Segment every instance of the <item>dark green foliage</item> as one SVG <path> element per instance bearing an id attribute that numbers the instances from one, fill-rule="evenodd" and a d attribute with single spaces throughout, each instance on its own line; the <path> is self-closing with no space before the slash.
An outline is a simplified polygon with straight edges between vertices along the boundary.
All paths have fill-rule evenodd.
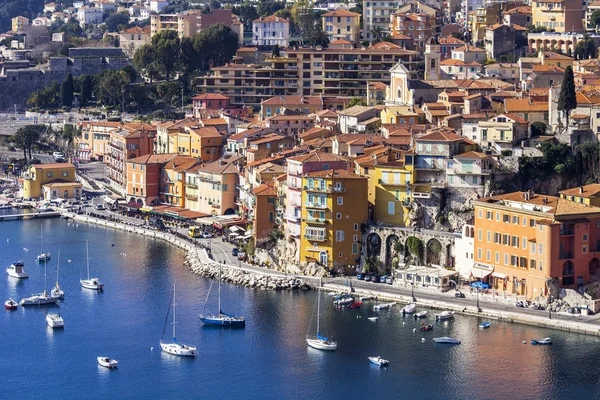
<path id="1" fill-rule="evenodd" d="M 546 134 L 547 130 L 547 125 L 542 122 L 536 122 L 532 124 L 531 125 L 531 136 L 533 137 L 542 136 Z"/>
<path id="2" fill-rule="evenodd" d="M 104 21 L 106 27 L 109 32 L 117 32 L 124 27 L 127 27 L 129 23 L 129 14 L 125 12 L 120 13 L 114 13 Z"/>
<path id="3" fill-rule="evenodd" d="M 265 17 L 273 14 L 276 12 L 285 8 L 285 2 L 280 2 L 272 0 L 263 0 L 258 3 L 257 11 L 260 17 Z"/>
<path id="4" fill-rule="evenodd" d="M 563 112 L 563 114 L 566 118 L 566 122 L 565 126 L 568 126 L 568 120 L 570 112 L 576 108 L 577 104 L 573 71 L 571 66 L 567 66 L 565 70 L 563 82 L 562 81 L 561 89 L 558 100 L 558 110 Z"/>
<path id="5" fill-rule="evenodd" d="M 275 57 L 280 57 L 280 53 L 279 46 L 277 44 L 273 47 L 272 52 L 272 56 Z"/>
<path id="6" fill-rule="evenodd" d="M 576 46 L 574 51 L 575 55 L 579 60 L 584 59 L 595 58 L 597 53 L 597 48 L 596 48 L 594 40 L 586 33 L 583 38 L 583 40 L 579 41 Z"/>
<path id="7" fill-rule="evenodd" d="M 61 102 L 64 107 L 71 107 L 73 100 L 74 85 L 73 81 L 73 77 L 70 72 L 66 78 L 64 82 L 62 83 L 60 92 Z"/>
<path id="8" fill-rule="evenodd" d="M 55 80 L 46 87 L 33 92 L 29 97 L 27 102 L 30 106 L 38 108 L 49 108 L 58 107 L 60 103 L 60 95 L 61 87 Z"/>
<path id="9" fill-rule="evenodd" d="M 329 39 L 327 35 L 324 31 L 320 30 L 316 30 L 310 37 L 308 44 L 315 47 L 317 46 L 321 46 L 323 48 L 327 48 L 329 45 Z"/>
<path id="10" fill-rule="evenodd" d="M 407 238 L 406 246 L 410 255 L 419 263 L 423 258 L 423 253 L 424 249 L 423 242 L 418 238 L 414 236 L 411 236 Z"/>
<path id="11" fill-rule="evenodd" d="M 10 30 L 12 28 L 11 21 L 12 18 L 18 16 L 23 16 L 28 18 L 31 20 L 43 11 L 44 0 L 0 0 L 0 31 L 3 32 Z"/>
<path id="12" fill-rule="evenodd" d="M 135 68 L 129 65 L 122 68 L 122 70 L 128 75 L 130 83 L 135 83 L 135 82 L 137 79 L 137 73 L 135 70 Z"/>
<path id="13" fill-rule="evenodd" d="M 92 77 L 89 75 L 85 75 L 81 84 L 80 91 L 80 103 L 82 106 L 86 106 L 89 102 L 90 101 L 92 96 L 93 84 Z"/>
<path id="14" fill-rule="evenodd" d="M 9 138 L 10 142 L 14 144 L 16 148 L 17 147 L 23 149 L 24 155 L 25 160 L 32 159 L 32 148 L 35 143 L 39 141 L 42 135 L 46 130 L 46 125 L 28 125 L 18 129 L 16 133 Z"/>
<path id="15" fill-rule="evenodd" d="M 367 106 L 367 104 L 364 99 L 363 99 L 359 97 L 353 97 L 348 104 L 347 107 L 348 108 L 355 106 Z"/>
<path id="16" fill-rule="evenodd" d="M 596 9 L 592 14 L 590 20 L 590 24 L 592 28 L 595 28 L 600 26 L 600 10 Z"/>

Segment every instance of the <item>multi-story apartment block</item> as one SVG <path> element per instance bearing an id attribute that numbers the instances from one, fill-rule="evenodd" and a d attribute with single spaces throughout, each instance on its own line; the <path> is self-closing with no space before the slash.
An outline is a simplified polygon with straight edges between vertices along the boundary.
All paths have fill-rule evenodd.
<path id="1" fill-rule="evenodd" d="M 11 19 L 12 24 L 11 26 L 13 31 L 17 33 L 21 33 L 24 29 L 26 27 L 29 25 L 30 21 L 29 19 L 23 16 L 17 16 Z"/>
<path id="2" fill-rule="evenodd" d="M 599 28 L 596 26 L 592 26 L 592 22 L 591 18 L 592 16 L 595 11 L 600 10 L 600 1 L 589 1 L 585 10 L 586 31 L 597 31 L 595 30 Z"/>
<path id="3" fill-rule="evenodd" d="M 156 129 L 154 126 L 145 124 L 124 124 L 115 129 L 110 132 L 110 138 L 107 144 L 107 151 L 103 160 L 107 165 L 107 177 L 112 188 L 118 191 L 124 197 L 127 191 L 127 160 L 153 153 L 153 141 L 156 134 Z"/>
<path id="4" fill-rule="evenodd" d="M 435 16 L 423 13 L 395 13 L 390 18 L 390 30 L 392 36 L 398 35 L 402 35 L 413 38 L 415 47 L 421 49 L 425 48 L 425 41 L 436 33 L 437 26 Z"/>
<path id="5" fill-rule="evenodd" d="M 584 3 L 580 0 L 543 0 L 541 1 L 534 1 L 531 3 L 532 9 L 532 24 L 537 27 L 545 27 L 548 29 L 552 29 L 557 32 L 575 32 L 579 33 L 584 31 L 583 23 L 584 15 Z"/>
<path id="6" fill-rule="evenodd" d="M 321 14 L 323 30 L 327 35 L 330 41 L 332 42 L 336 40 L 345 40 L 356 43 L 360 42 L 360 14 L 346 10 L 341 9 Z"/>
<path id="7" fill-rule="evenodd" d="M 172 30 L 177 32 L 180 37 L 189 37 L 202 30 L 216 24 L 221 23 L 231 28 L 234 32 L 238 34 L 239 44 L 243 45 L 243 29 L 241 24 L 237 18 L 232 14 L 231 10 L 211 10 L 209 14 L 204 14 L 196 10 L 188 11 L 184 13 L 176 14 L 151 14 L 150 19 L 151 35 L 153 36 L 157 33 L 164 30 Z"/>
<path id="8" fill-rule="evenodd" d="M 103 18 L 104 12 L 99 8 L 86 6 L 81 8 L 77 10 L 77 19 L 81 25 L 86 24 L 100 24 L 103 22 Z"/>
<path id="9" fill-rule="evenodd" d="M 340 170 L 347 169 L 348 163 L 347 158 L 319 151 L 314 151 L 307 154 L 294 156 L 287 159 L 287 176 L 284 218 L 286 221 L 286 237 L 295 239 L 298 246 L 301 232 L 302 202 L 303 175 L 307 173 L 333 169 Z"/>
<path id="10" fill-rule="evenodd" d="M 185 126 L 180 130 L 176 130 L 168 135 L 168 145 L 166 153 L 172 153 L 194 157 L 207 162 L 214 161 L 220 158 L 222 154 L 224 145 L 224 136 L 220 134 L 216 128 L 212 127 L 203 127 L 197 124 Z"/>
<path id="11" fill-rule="evenodd" d="M 277 45 L 280 47 L 287 47 L 289 43 L 289 20 L 272 15 L 267 17 L 257 19 L 252 21 L 252 44 L 259 46 L 273 46 Z"/>
<path id="12" fill-rule="evenodd" d="M 390 31 L 390 17 L 400 6 L 404 4 L 404 0 L 393 0 L 389 1 L 363 1 L 363 40 L 375 40 L 379 29 L 382 35 L 388 34 Z"/>
<path id="13" fill-rule="evenodd" d="M 277 192 L 274 186 L 274 182 L 268 182 L 257 187 L 252 190 L 252 211 L 249 215 L 249 217 L 252 221 L 253 229 L 253 233 L 256 243 L 259 243 L 269 238 L 270 233 L 276 228 L 276 208 L 278 199 Z"/>
<path id="14" fill-rule="evenodd" d="M 160 203 L 161 181 L 161 171 L 164 165 L 176 156 L 175 154 L 150 154 L 127 160 L 127 197 L 129 204 L 137 204 L 141 206 L 152 205 L 156 205 Z"/>
<path id="15" fill-rule="evenodd" d="M 199 165 L 199 161 L 193 157 L 181 155 L 177 155 L 169 160 L 162 168 L 161 178 L 160 193 L 161 202 L 170 204 L 182 208 L 188 206 L 186 197 L 187 171 Z"/>
<path id="16" fill-rule="evenodd" d="M 361 252 L 362 233 L 360 227 L 368 218 L 368 186 L 367 178 L 345 170 L 337 170 L 331 169 L 305 174 L 302 179 L 302 215 L 300 245 L 300 262 L 317 262 L 327 267 L 340 270 L 358 265 Z"/>
<path id="17" fill-rule="evenodd" d="M 565 288 L 576 289 L 590 282 L 590 278 L 600 274 L 600 207 L 586 203 L 596 202 L 597 185 L 590 185 L 560 192 L 560 197 L 549 196 L 527 192 L 509 193 L 475 201 L 475 263 L 471 275 L 479 279 L 490 282 L 495 289 L 530 299 L 549 293 L 549 283 Z"/>
<path id="18" fill-rule="evenodd" d="M 148 43 L 150 43 L 151 39 L 151 30 L 150 26 L 140 27 L 136 26 L 131 28 L 126 29 L 119 32 L 119 44 L 121 48 L 131 56 L 132 56 L 138 48 Z"/>
<path id="19" fill-rule="evenodd" d="M 277 115 L 283 114 L 286 110 L 304 114 L 305 115 L 317 113 L 319 111 L 323 110 L 323 99 L 319 96 L 307 96 L 302 95 L 298 96 L 275 96 L 261 102 L 259 119 L 267 119 Z"/>
<path id="20" fill-rule="evenodd" d="M 529 122 L 514 114 L 501 114 L 486 120 L 482 120 L 478 122 L 478 127 L 477 132 L 473 132 L 472 137 L 469 133 L 464 135 L 482 147 L 490 147 L 495 143 L 498 147 L 510 148 L 514 145 L 520 144 L 522 140 L 526 139 L 528 134 Z"/>
<path id="21" fill-rule="evenodd" d="M 527 27 L 532 24 L 532 6 L 519 6 L 508 10 L 503 13 L 503 23 L 509 26 L 518 25 L 523 27 Z"/>
<path id="22" fill-rule="evenodd" d="M 212 74 L 201 79 L 198 87 L 202 92 L 223 94 L 231 97 L 232 104 L 243 104 L 258 107 L 262 101 L 273 96 L 318 95 L 325 97 L 364 97 L 367 93 L 367 82 L 378 82 L 387 83 L 390 79 L 390 69 L 398 62 L 402 62 L 408 70 L 414 70 L 418 52 L 403 49 L 396 45 L 386 42 L 381 42 L 367 48 L 344 48 L 333 45 L 326 49 L 312 48 L 287 49 L 282 52 L 285 57 L 269 58 L 265 67 L 254 64 L 230 64 L 212 69 Z"/>
<path id="23" fill-rule="evenodd" d="M 102 161 L 108 150 L 107 145 L 110 140 L 110 132 L 118 128 L 121 124 L 118 122 L 92 122 L 86 121 L 79 124 L 82 130 L 81 136 L 77 138 L 77 156 L 80 160 L 93 161 L 97 160 Z"/>

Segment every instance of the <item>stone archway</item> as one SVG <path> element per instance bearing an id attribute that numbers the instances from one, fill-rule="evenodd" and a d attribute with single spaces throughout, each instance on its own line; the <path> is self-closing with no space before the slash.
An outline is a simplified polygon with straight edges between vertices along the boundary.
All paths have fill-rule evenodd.
<path id="1" fill-rule="evenodd" d="M 228 208 L 224 213 L 224 215 L 231 215 L 235 214 L 235 210 L 231 208 Z"/>
<path id="2" fill-rule="evenodd" d="M 425 259 L 427 264 L 442 265 L 441 261 L 442 257 L 442 246 L 439 240 L 432 238 L 427 242 L 426 249 L 426 255 Z"/>
<path id="3" fill-rule="evenodd" d="M 366 243 L 367 244 L 366 249 L 366 257 L 380 257 L 381 253 L 381 242 L 382 244 L 381 237 L 376 233 L 368 233 Z"/>
<path id="4" fill-rule="evenodd" d="M 132 196 L 129 200 L 129 203 L 134 204 L 132 203 L 136 203 L 136 199 L 133 197 Z"/>
<path id="5" fill-rule="evenodd" d="M 593 258 L 589 263 L 589 273 L 590 275 L 595 277 L 596 280 L 600 278 L 600 260 L 597 258 Z"/>
<path id="6" fill-rule="evenodd" d="M 390 234 L 386 239 L 385 256 L 385 264 L 386 268 L 392 267 L 392 261 L 395 254 L 398 258 L 402 252 L 403 253 L 402 249 L 398 249 L 397 247 L 402 245 L 400 241 L 398 236 L 394 234 Z"/>
<path id="7" fill-rule="evenodd" d="M 141 206 L 145 205 L 144 204 L 144 203 L 143 199 L 139 198 L 136 203 Z"/>

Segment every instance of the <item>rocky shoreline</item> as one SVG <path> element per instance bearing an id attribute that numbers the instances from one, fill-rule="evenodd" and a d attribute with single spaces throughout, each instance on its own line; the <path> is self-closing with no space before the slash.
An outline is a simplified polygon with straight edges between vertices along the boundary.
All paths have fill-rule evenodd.
<path id="1" fill-rule="evenodd" d="M 222 281 L 241 286 L 252 288 L 267 290 L 295 290 L 306 291 L 312 289 L 311 285 L 303 280 L 293 277 L 284 277 L 252 272 L 225 265 L 222 265 Z M 185 257 L 185 264 L 190 268 L 192 272 L 207 278 L 218 279 L 220 265 L 215 262 L 202 262 L 199 254 L 194 251 L 188 251 Z"/>

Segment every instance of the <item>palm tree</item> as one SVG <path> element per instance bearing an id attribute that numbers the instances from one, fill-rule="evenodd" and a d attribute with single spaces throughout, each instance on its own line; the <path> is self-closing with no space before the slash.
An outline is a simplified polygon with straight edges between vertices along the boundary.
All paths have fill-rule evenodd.
<path id="1" fill-rule="evenodd" d="M 374 26 L 371 31 L 371 33 L 376 40 L 379 41 L 382 36 L 384 32 L 383 27 L 379 26 Z"/>

